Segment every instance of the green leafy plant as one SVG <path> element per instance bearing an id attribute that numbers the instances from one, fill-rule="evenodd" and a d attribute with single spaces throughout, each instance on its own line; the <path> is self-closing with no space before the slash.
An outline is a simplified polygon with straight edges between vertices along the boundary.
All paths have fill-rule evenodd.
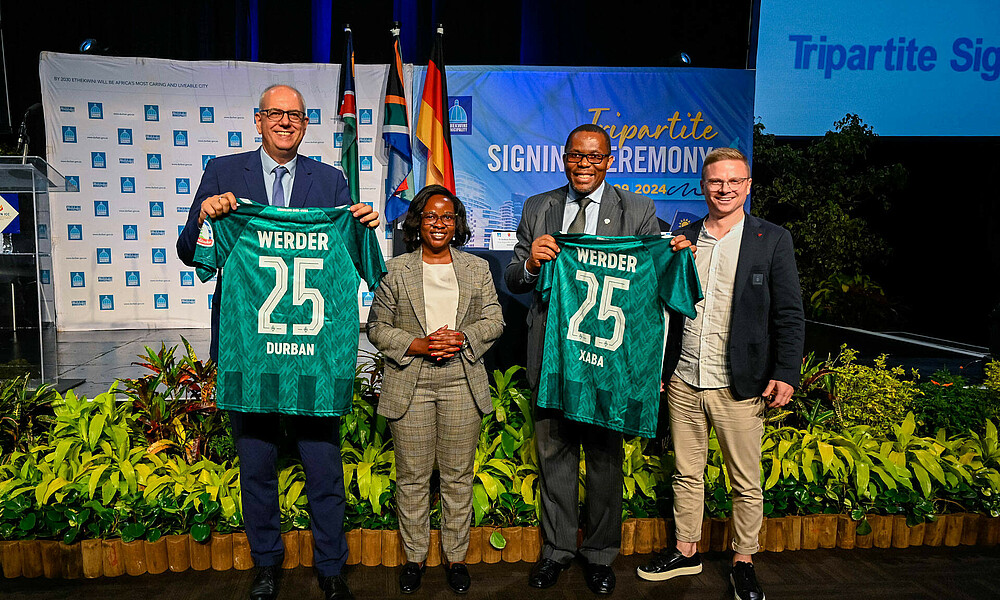
<path id="1" fill-rule="evenodd" d="M 875 291 L 877 275 L 885 266 L 891 249 L 870 222 L 887 214 L 890 200 L 902 192 L 907 176 L 905 168 L 899 163 L 878 163 L 870 155 L 877 137 L 874 131 L 856 115 L 849 114 L 835 123 L 832 131 L 807 143 L 788 142 L 766 133 L 764 124 L 755 124 L 753 145 L 754 151 L 752 203 L 754 214 L 788 228 L 793 238 L 804 299 L 808 301 L 832 274 L 842 274 L 852 281 L 856 274 L 867 279 L 867 292 Z M 831 310 L 824 315 L 832 322 L 860 326 L 852 317 L 869 323 L 886 314 L 885 305 L 880 303 L 868 305 L 838 301 L 823 305 Z M 842 315 L 841 308 L 850 311 Z"/>
<path id="2" fill-rule="evenodd" d="M 950 432 L 962 432 L 975 431 L 982 434 L 987 419 L 995 419 L 1000 409 L 1000 395 L 995 394 L 988 389 L 968 386 L 966 380 L 960 375 L 954 375 L 941 369 L 918 384 L 919 394 L 915 395 L 911 403 L 921 430 L 926 434 L 933 434 L 937 430 L 943 428 Z"/>
<path id="3" fill-rule="evenodd" d="M 919 376 L 914 369 L 911 373 L 912 379 L 904 379 L 905 371 L 900 367 L 887 367 L 887 355 L 879 355 L 871 367 L 856 363 L 857 352 L 844 347 L 841 353 L 842 363 L 836 367 L 837 375 L 835 382 L 835 411 L 840 425 L 847 428 L 857 425 L 870 425 L 877 434 L 890 434 L 893 425 L 902 421 L 913 401 L 921 393 L 914 380 Z"/>
<path id="4" fill-rule="evenodd" d="M 187 353 L 179 359 L 175 357 L 178 346 L 168 348 L 162 343 L 159 352 L 147 347 L 146 354 L 139 357 L 141 362 L 132 363 L 149 369 L 153 373 L 137 379 L 123 380 L 123 393 L 131 399 L 134 416 L 133 431 L 146 439 L 150 452 L 171 451 L 181 454 L 191 463 L 197 462 L 210 448 L 210 440 L 232 434 L 226 429 L 223 415 L 216 408 L 214 398 L 216 368 L 213 362 L 201 363 L 187 339 L 181 338 Z"/>
<path id="5" fill-rule="evenodd" d="M 53 387 L 44 384 L 33 390 L 28 388 L 29 380 L 28 374 L 17 378 L 0 381 L 0 456 L 5 456 L 16 450 L 25 450 L 36 443 L 51 424 L 52 404 L 58 396 Z"/>

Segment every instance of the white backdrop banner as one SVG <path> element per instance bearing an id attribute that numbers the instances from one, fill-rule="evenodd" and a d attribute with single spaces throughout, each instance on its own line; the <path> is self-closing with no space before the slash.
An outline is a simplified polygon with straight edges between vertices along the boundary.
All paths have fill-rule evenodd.
<path id="1" fill-rule="evenodd" d="M 208 327 L 214 282 L 203 283 L 176 257 L 175 244 L 209 158 L 257 149 L 261 142 L 253 121 L 260 94 L 269 84 L 284 83 L 295 86 L 305 96 L 309 125 L 299 153 L 339 167 L 341 122 L 338 116 L 339 64 L 269 64 L 242 62 L 190 62 L 156 59 L 89 56 L 43 52 L 39 62 L 49 162 L 63 173 L 76 191 L 50 194 L 50 222 L 39 224 L 39 238 L 51 240 L 52 262 L 46 285 L 51 287 L 58 329 L 73 330 L 160 327 Z M 387 65 L 355 65 L 362 200 L 383 212 L 385 167 L 381 134 Z M 371 297 L 363 285 L 358 297 L 364 320 Z M 380 227 L 379 234 L 388 257 L 391 233 Z M 404 67 L 404 82 L 409 89 L 413 67 Z"/>

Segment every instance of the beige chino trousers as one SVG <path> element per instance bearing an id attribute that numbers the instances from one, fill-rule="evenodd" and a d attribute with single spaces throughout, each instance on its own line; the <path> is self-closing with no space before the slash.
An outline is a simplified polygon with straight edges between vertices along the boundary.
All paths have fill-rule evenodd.
<path id="1" fill-rule="evenodd" d="M 732 506 L 733 551 L 742 554 L 753 554 L 759 550 L 758 537 L 763 517 L 763 498 L 760 467 L 764 401 L 759 397 L 737 401 L 728 388 L 697 389 L 673 375 L 669 383 L 667 395 L 672 439 L 676 458 L 676 470 L 673 482 L 676 539 L 682 542 L 698 542 L 701 538 L 705 498 L 704 475 L 707 461 L 710 426 L 715 428 L 732 488 Z"/>

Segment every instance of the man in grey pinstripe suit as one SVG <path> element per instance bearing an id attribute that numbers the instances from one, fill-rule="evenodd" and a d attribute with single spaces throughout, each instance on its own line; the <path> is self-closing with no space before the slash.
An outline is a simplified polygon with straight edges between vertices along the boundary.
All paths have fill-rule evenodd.
<path id="1" fill-rule="evenodd" d="M 577 552 L 578 508 L 578 475 L 581 443 L 585 452 L 587 481 L 587 504 L 584 539 L 578 553 L 584 561 L 587 586 L 597 594 L 611 594 L 616 582 L 610 565 L 621 548 L 622 470 L 623 450 L 621 433 L 567 419 L 559 411 L 535 408 L 544 545 L 541 560 L 533 567 L 528 584 L 543 589 L 555 584 L 561 571 L 567 568 Z M 554 259 L 559 250 L 551 234 L 560 231 L 616 236 L 660 234 L 652 200 L 605 184 L 605 174 L 613 160 L 609 135 L 601 127 L 587 124 L 572 130 L 565 145 L 564 166 L 569 185 L 529 198 L 524 204 L 513 258 L 505 272 L 505 282 L 512 293 L 533 293 L 533 300 L 527 316 L 527 377 L 536 399 L 548 307 L 534 287 L 543 262 Z M 691 245 L 677 243 L 675 249 Z"/>

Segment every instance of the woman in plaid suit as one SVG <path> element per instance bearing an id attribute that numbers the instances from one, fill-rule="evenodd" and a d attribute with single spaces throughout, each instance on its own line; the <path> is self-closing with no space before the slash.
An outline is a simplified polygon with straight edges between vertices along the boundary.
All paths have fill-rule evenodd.
<path id="1" fill-rule="evenodd" d="M 493 410 L 488 381 L 482 357 L 503 330 L 502 313 L 488 265 L 484 260 L 456 249 L 471 238 L 463 203 L 442 185 L 425 186 L 411 203 L 403 225 L 404 240 L 411 252 L 388 261 L 388 272 L 376 291 L 368 321 L 368 336 L 373 345 L 385 355 L 385 371 L 377 413 L 388 418 L 395 445 L 396 471 L 396 495 L 401 533 L 408 561 L 399 574 L 400 592 L 411 593 L 419 588 L 429 544 L 430 477 L 436 461 L 439 469 L 442 512 L 441 535 L 448 585 L 459 594 L 468 591 L 471 581 L 464 560 L 468 545 L 472 508 L 473 468 L 482 415 Z"/>

